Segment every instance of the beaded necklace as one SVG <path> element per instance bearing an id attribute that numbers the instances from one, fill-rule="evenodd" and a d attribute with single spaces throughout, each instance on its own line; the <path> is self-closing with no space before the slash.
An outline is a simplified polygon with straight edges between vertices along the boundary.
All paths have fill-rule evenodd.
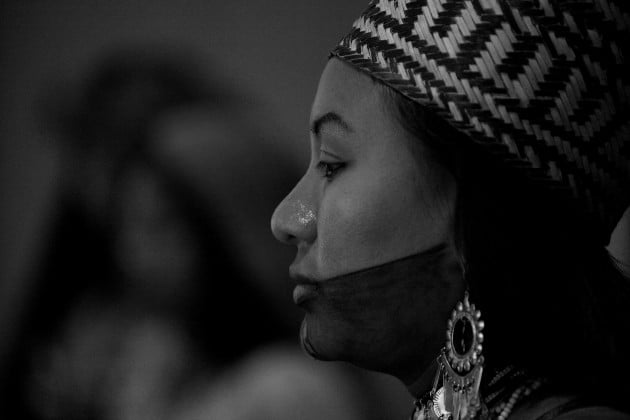
<path id="1" fill-rule="evenodd" d="M 517 369 L 513 366 L 509 366 L 496 372 L 485 388 L 486 397 L 483 398 L 483 405 L 475 417 L 465 420 L 507 420 L 517 403 L 521 402 L 542 386 L 544 382 L 541 379 L 528 377 L 524 371 Z M 427 396 L 416 400 L 416 406 L 411 416 L 412 420 L 424 418 L 421 413 L 425 412 L 423 402 L 427 400 Z M 449 414 L 448 417 L 440 416 L 441 420 L 449 420 L 453 417 Z"/>
<path id="2" fill-rule="evenodd" d="M 506 420 L 512 412 L 515 405 L 526 398 L 542 386 L 543 382 L 541 379 L 528 377 L 524 371 L 515 369 L 513 366 L 509 366 L 496 373 L 488 384 L 486 388 L 487 397 L 483 399 L 488 411 L 488 419 Z"/>

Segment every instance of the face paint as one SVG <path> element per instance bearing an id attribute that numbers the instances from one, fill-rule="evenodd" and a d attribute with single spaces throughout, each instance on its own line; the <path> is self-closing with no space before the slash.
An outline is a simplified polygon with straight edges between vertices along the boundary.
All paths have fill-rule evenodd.
<path id="1" fill-rule="evenodd" d="M 401 259 L 323 281 L 314 282 L 312 295 L 301 303 L 306 315 L 301 328 L 300 338 L 304 350 L 315 358 L 323 360 L 346 360 L 361 366 L 390 373 L 400 371 L 410 372 L 409 364 L 421 363 L 423 353 L 435 356 L 440 349 L 432 344 L 435 335 L 442 337 L 450 311 L 441 309 L 452 305 L 444 305 L 444 301 L 453 300 L 453 306 L 463 291 L 451 277 L 461 275 L 458 262 L 448 244 L 441 244 L 426 251 Z"/>
<path id="2" fill-rule="evenodd" d="M 310 223 L 316 223 L 316 217 L 314 211 L 306 207 L 303 202 L 298 200 L 296 204 L 297 208 L 295 214 L 297 218 L 299 224 L 303 225 L 307 225 Z"/>

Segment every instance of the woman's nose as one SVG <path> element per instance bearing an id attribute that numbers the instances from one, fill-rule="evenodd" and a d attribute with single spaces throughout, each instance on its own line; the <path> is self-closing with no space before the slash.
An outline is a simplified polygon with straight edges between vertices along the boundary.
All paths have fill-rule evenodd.
<path id="1" fill-rule="evenodd" d="M 274 212 L 271 219 L 271 229 L 275 237 L 280 241 L 287 244 L 297 245 L 301 242 L 311 243 L 315 240 L 316 234 L 317 217 L 315 203 L 315 198 L 313 194 L 309 194 L 308 182 L 304 177 L 277 207 Z"/>

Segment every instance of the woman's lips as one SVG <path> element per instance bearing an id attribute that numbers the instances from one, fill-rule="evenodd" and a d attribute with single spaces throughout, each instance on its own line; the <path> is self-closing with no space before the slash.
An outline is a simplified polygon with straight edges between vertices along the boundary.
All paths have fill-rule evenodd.
<path id="1" fill-rule="evenodd" d="M 305 283 L 301 283 L 296 286 L 293 291 L 293 299 L 296 305 L 300 305 L 316 297 L 318 293 L 318 286 L 315 284 Z"/>
<path id="2" fill-rule="evenodd" d="M 313 277 L 306 275 L 298 270 L 295 264 L 292 264 L 289 270 L 289 275 L 297 284 L 293 291 L 293 299 L 296 305 L 300 306 L 306 302 L 315 298 L 319 292 L 319 285 L 317 280 Z"/>

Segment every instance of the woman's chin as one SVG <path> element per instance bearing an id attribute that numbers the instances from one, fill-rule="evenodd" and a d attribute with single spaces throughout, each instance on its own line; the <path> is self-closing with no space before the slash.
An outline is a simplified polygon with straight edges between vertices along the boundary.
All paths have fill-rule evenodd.
<path id="1" fill-rule="evenodd" d="M 302 322 L 300 329 L 300 343 L 304 352 L 314 359 L 324 361 L 330 361 L 343 360 L 331 353 L 330 344 L 325 342 L 320 335 L 310 331 L 317 329 L 315 328 L 309 328 L 309 319 L 309 315 L 306 315 Z"/>
<path id="2" fill-rule="evenodd" d="M 319 316 L 315 313 L 307 313 L 301 324 L 300 333 L 300 341 L 303 351 L 315 359 L 322 361 L 344 361 L 365 369 L 384 372 L 379 363 L 388 357 L 384 354 L 379 354 L 378 346 L 369 346 L 370 339 L 359 334 L 360 328 L 350 328 L 341 321 Z"/>
<path id="3" fill-rule="evenodd" d="M 388 335 L 374 334 L 374 329 L 361 328 L 346 321 L 329 316 L 329 311 L 312 310 L 307 312 L 302 322 L 300 330 L 300 341 L 303 351 L 312 358 L 322 361 L 344 361 L 361 368 L 391 375 L 396 377 L 408 385 L 418 380 L 422 373 L 430 367 L 440 349 L 428 349 L 424 344 L 405 349 L 400 340 Z M 400 345 L 391 345 L 398 342 Z"/>

